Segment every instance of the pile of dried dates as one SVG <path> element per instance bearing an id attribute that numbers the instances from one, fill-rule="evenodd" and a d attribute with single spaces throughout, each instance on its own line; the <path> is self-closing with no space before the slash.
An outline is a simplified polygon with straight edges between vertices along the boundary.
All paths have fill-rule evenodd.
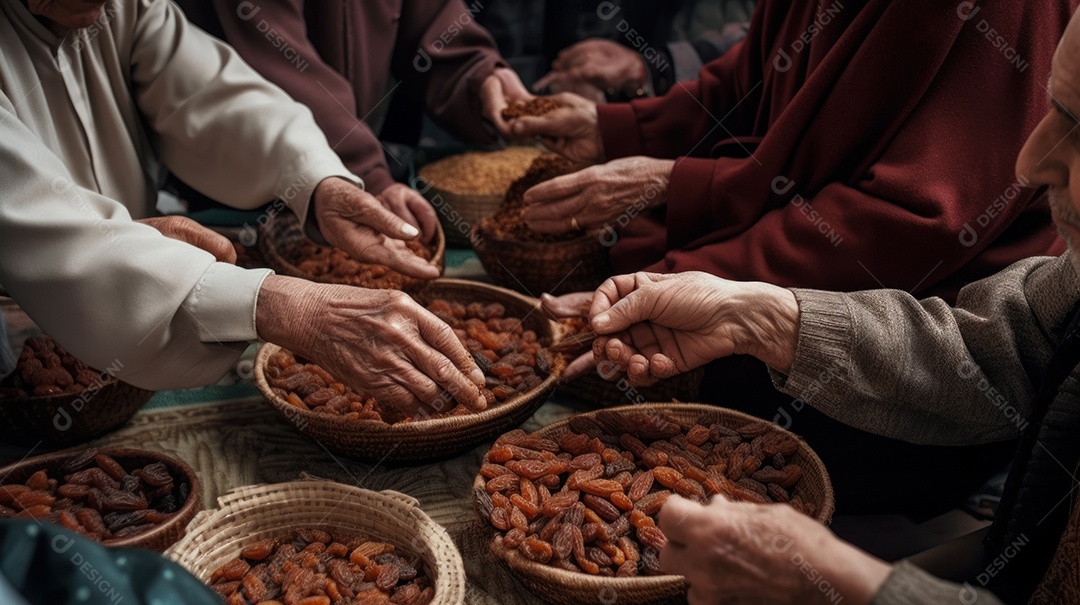
<path id="1" fill-rule="evenodd" d="M 191 487 L 179 477 L 174 477 L 164 463 L 157 462 L 140 467 L 126 466 L 109 456 L 90 449 L 64 462 L 53 479 L 46 470 L 37 471 L 23 484 L 0 485 L 0 518 L 23 518 L 51 522 L 99 541 L 123 538 L 142 533 L 170 520 L 186 501 Z"/>
<path id="2" fill-rule="evenodd" d="M 15 372 L 0 385 L 0 401 L 23 399 L 33 396 L 52 396 L 68 394 L 77 394 L 90 387 L 100 387 L 108 381 L 109 377 L 91 368 L 71 355 L 54 340 L 46 336 L 38 336 L 27 339 L 20 353 Z"/>
<path id="3" fill-rule="evenodd" d="M 303 238 L 288 247 L 285 256 L 293 261 L 299 270 L 314 278 L 335 283 L 382 289 L 400 289 L 406 282 L 406 277 L 383 265 L 360 262 L 354 259 L 344 250 L 330 246 L 320 245 L 309 239 Z M 409 250 L 425 261 L 430 261 L 434 255 L 434 249 L 416 240 L 405 241 Z"/>
<path id="4" fill-rule="evenodd" d="M 486 456 L 480 472 L 487 484 L 473 494 L 477 514 L 499 531 L 503 548 L 516 549 L 530 560 L 575 572 L 620 577 L 660 574 L 658 554 L 667 541 L 657 525 L 657 514 L 672 493 L 704 503 L 711 495 L 722 494 L 733 500 L 761 503 L 784 502 L 811 516 L 815 507 L 791 493 L 803 474 L 794 461 L 798 458 L 799 440 L 767 423 L 752 423 L 734 430 L 721 424 L 683 426 L 661 415 L 603 411 L 571 419 L 569 431 L 556 441 L 517 430 L 502 435 Z"/>
<path id="5" fill-rule="evenodd" d="M 505 307 L 498 303 L 483 304 L 479 303 L 464 304 L 436 298 L 426 308 L 448 324 L 485 374 L 486 382 L 483 392 L 488 408 L 493 407 L 539 386 L 552 371 L 553 357 L 540 343 L 534 331 L 525 329 L 520 319 L 505 316 Z M 283 349 L 269 358 L 266 370 L 267 379 L 273 391 L 294 407 L 355 419 L 372 420 L 390 423 L 414 421 L 414 417 L 398 417 L 396 411 L 382 406 L 373 398 L 359 394 L 336 379 L 320 367 Z M 466 414 L 476 411 L 457 403 L 445 411 L 425 411 L 425 419 Z M 446 396 L 447 402 L 453 402 L 453 397 Z"/>
<path id="6" fill-rule="evenodd" d="M 506 194 L 497 214 L 484 219 L 481 224 L 481 235 L 487 237 L 551 243 L 576 239 L 583 235 L 584 231 L 574 231 L 558 235 L 537 233 L 528 228 L 523 216 L 526 205 L 524 198 L 525 192 L 542 182 L 578 171 L 582 166 L 554 154 L 546 153 L 533 160 L 525 175 L 513 182 Z"/>
<path id="7" fill-rule="evenodd" d="M 379 604 L 422 605 L 431 601 L 434 589 L 419 557 L 404 558 L 396 553 L 393 545 L 364 539 L 333 534 L 317 529 L 298 528 L 286 539 L 266 539 L 247 546 L 234 558 L 215 571 L 210 578 L 210 586 L 223 597 L 227 605 L 243 605 L 272 603 L 290 605 L 374 605 Z"/>

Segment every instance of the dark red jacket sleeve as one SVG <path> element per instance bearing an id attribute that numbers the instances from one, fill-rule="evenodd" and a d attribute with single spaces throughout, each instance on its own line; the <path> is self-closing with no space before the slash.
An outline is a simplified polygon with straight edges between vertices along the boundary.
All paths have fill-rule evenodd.
<path id="1" fill-rule="evenodd" d="M 617 270 L 704 271 L 731 278 L 766 281 L 782 285 L 841 290 L 887 287 L 921 291 L 953 276 L 992 272 L 1019 258 L 1061 250 L 1043 199 L 1016 182 L 1012 165 L 1026 137 L 1046 111 L 1045 79 L 1056 43 L 1071 13 L 1071 1 L 1036 7 L 1022 3 L 986 4 L 974 20 L 959 19 L 956 6 L 930 2 L 894 3 L 871 0 L 846 23 L 833 23 L 798 54 L 786 32 L 808 31 L 817 2 L 802 9 L 767 0 L 760 5 L 739 57 L 726 56 L 704 68 L 696 86 L 677 87 L 664 97 L 600 110 L 608 158 L 638 153 L 678 158 L 671 180 L 666 211 L 634 221 L 611 253 Z M 984 30 L 992 29 L 1014 49 L 1006 57 Z M 777 52 L 784 49 L 793 62 L 783 72 L 775 68 Z M 650 223 L 664 234 L 649 233 Z"/>

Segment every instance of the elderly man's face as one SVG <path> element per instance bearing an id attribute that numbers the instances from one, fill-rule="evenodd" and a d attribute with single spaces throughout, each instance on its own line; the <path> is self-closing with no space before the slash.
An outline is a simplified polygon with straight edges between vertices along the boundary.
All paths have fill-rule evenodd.
<path id="1" fill-rule="evenodd" d="M 1048 185 L 1050 203 L 1055 223 L 1072 250 L 1074 265 L 1080 273 L 1080 178 L 1080 19 L 1074 14 L 1058 47 L 1053 59 L 1049 90 L 1051 108 L 1024 145 L 1017 161 L 1016 170 L 1018 178 L 1030 180 L 1032 186 Z"/>
<path id="2" fill-rule="evenodd" d="M 100 17 L 103 7 L 107 0 L 27 0 L 27 5 L 31 13 L 45 18 L 62 27 L 70 29 L 77 29 L 90 26 Z"/>

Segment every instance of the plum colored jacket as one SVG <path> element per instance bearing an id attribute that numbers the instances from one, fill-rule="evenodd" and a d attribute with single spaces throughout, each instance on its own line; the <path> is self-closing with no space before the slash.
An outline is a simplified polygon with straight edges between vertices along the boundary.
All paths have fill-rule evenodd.
<path id="1" fill-rule="evenodd" d="M 1014 161 L 1026 138 L 1048 109 L 1046 87 L 1053 53 L 1076 2 L 908 2 L 832 0 L 793 3 L 767 0 L 758 5 L 746 41 L 701 69 L 699 80 L 677 85 L 664 97 L 599 107 L 599 122 L 608 159 L 641 154 L 676 159 L 666 207 L 640 215 L 623 226 L 611 256 L 617 272 L 702 270 L 728 278 L 834 290 L 888 287 L 953 299 L 962 284 L 990 275 L 1020 258 L 1058 254 L 1065 248 L 1052 227 L 1044 192 L 1027 188 L 1014 175 Z"/>

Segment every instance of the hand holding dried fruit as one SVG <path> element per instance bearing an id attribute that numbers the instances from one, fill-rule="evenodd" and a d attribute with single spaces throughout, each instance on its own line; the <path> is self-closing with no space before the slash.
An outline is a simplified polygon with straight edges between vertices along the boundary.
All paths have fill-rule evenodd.
<path id="1" fill-rule="evenodd" d="M 494 126 L 501 136 L 509 138 L 511 134 L 510 128 L 504 115 L 504 111 L 510 106 L 519 103 L 528 101 L 534 98 L 521 81 L 516 72 L 508 68 L 497 68 L 485 80 L 481 86 L 480 95 L 481 114 Z"/>
<path id="2" fill-rule="evenodd" d="M 548 149 L 574 162 L 584 164 L 595 164 L 605 161 L 605 155 L 599 129 L 596 104 L 572 93 L 560 93 L 547 98 L 555 102 L 558 107 L 539 116 L 524 116 L 513 119 L 509 126 L 514 136 L 518 138 L 526 138 L 539 137 Z"/>
<path id="3" fill-rule="evenodd" d="M 312 209 L 321 233 L 330 244 L 345 251 L 357 261 L 381 264 L 408 276 L 424 279 L 438 278 L 439 269 L 419 257 L 408 248 L 404 240 L 411 240 L 420 235 L 420 230 L 396 215 L 373 196 L 350 182 L 339 178 L 327 178 L 316 187 L 312 201 Z"/>
<path id="4" fill-rule="evenodd" d="M 483 409 L 487 403 L 480 391 L 485 376 L 449 326 L 402 292 L 313 283 L 303 280 L 272 275 L 265 280 L 259 295 L 256 324 L 260 337 L 313 361 L 354 389 L 378 400 L 381 404 L 395 409 L 400 416 L 413 416 L 423 403 L 431 407 L 445 406 L 444 392 L 449 392 L 457 402 L 474 409 Z"/>
<path id="5" fill-rule="evenodd" d="M 890 573 L 890 566 L 842 541 L 817 521 L 796 512 L 791 507 L 732 502 L 722 496 L 715 496 L 707 506 L 678 497 L 669 498 L 659 514 L 660 527 L 667 539 L 667 545 L 660 551 L 660 567 L 666 571 L 683 575 L 690 584 L 688 598 L 690 605 L 706 605 L 724 602 L 758 601 L 825 605 L 839 602 L 838 595 L 846 603 L 868 603 Z"/>
<path id="6" fill-rule="evenodd" d="M 636 156 L 614 160 L 541 183 L 526 192 L 524 198 L 525 204 L 524 217 L 530 229 L 539 233 L 558 234 L 574 231 L 601 228 L 616 230 L 641 213 L 666 203 L 668 186 L 675 161 Z"/>
<path id="7" fill-rule="evenodd" d="M 793 361 L 798 334 L 798 306 L 791 291 L 767 284 L 733 282 L 698 272 L 665 275 L 641 273 L 612 277 L 597 289 L 590 312 L 590 325 L 600 336 L 592 345 L 597 362 L 607 360 L 625 369 L 632 385 L 645 385 L 691 370 L 717 358 L 738 354 L 752 354 L 779 371 L 788 372 Z"/>
<path id="8" fill-rule="evenodd" d="M 322 530 L 301 528 L 293 531 L 291 536 L 261 540 L 246 547 L 235 557 L 213 572 L 209 583 L 211 588 L 220 594 L 227 605 L 247 605 L 253 603 L 281 603 L 301 605 L 325 605 L 351 603 L 380 603 L 390 605 L 425 605 L 434 597 L 434 587 L 425 572 L 423 561 L 417 556 L 401 556 L 393 545 L 367 539 L 363 537 L 332 534 Z"/>

